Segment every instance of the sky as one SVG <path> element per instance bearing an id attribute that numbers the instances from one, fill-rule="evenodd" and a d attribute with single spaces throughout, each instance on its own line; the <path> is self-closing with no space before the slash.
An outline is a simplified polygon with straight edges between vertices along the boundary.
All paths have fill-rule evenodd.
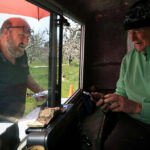
<path id="1" fill-rule="evenodd" d="M 14 15 L 8 14 L 0 13 L 0 28 L 2 24 L 2 23 L 7 19 L 11 17 L 20 17 L 25 19 L 29 24 L 31 28 L 31 29 L 35 31 L 35 33 L 42 32 L 44 30 L 48 30 L 49 32 L 49 23 L 50 17 L 46 17 L 39 20 L 31 17 L 27 17 L 18 15 Z"/>

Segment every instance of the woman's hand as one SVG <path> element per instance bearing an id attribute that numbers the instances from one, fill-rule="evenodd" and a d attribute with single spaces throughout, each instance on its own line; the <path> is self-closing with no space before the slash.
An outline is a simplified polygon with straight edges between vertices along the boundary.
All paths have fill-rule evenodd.
<path id="1" fill-rule="evenodd" d="M 134 114 L 140 114 L 142 110 L 142 104 L 140 103 L 138 103 L 128 99 L 129 98 L 126 98 L 120 95 L 114 94 L 108 94 L 104 96 L 104 102 L 105 104 L 109 104 L 109 108 L 108 109 L 114 112 L 122 112 Z"/>
<path id="2" fill-rule="evenodd" d="M 103 93 L 95 92 L 90 93 L 92 94 L 91 102 L 92 101 L 94 101 L 95 102 L 97 107 L 100 107 L 103 112 L 107 112 L 109 109 L 109 104 L 108 103 L 104 103 L 104 94 Z"/>

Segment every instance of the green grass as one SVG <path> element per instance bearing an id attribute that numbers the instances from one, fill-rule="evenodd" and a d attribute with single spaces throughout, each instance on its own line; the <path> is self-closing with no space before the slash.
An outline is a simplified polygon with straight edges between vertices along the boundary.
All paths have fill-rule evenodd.
<path id="1" fill-rule="evenodd" d="M 76 91 L 78 89 L 79 85 L 79 64 L 75 63 L 77 62 L 71 62 L 73 63 L 69 66 L 68 64 L 64 63 L 62 66 L 62 72 L 64 76 L 64 80 L 62 80 L 62 97 L 68 97 L 69 93 L 70 85 L 74 86 L 73 87 L 73 90 Z"/>
<path id="2" fill-rule="evenodd" d="M 69 65 L 65 62 L 63 63 L 62 68 L 63 77 L 62 80 L 62 90 L 61 97 L 66 98 L 69 96 L 69 92 L 70 86 L 71 85 L 73 86 L 73 90 L 74 92 L 78 89 L 79 85 L 79 64 L 78 62 L 74 60 L 71 64 L 72 65 Z M 41 67 L 37 68 L 34 66 L 47 66 L 47 65 L 37 60 L 31 64 L 30 65 L 30 72 L 36 82 L 45 90 L 49 89 L 48 88 L 48 67 Z M 36 102 L 34 98 L 28 98 L 27 96 L 26 100 L 26 104 L 25 115 L 31 111 L 39 105 L 42 103 L 40 102 Z M 28 88 L 27 93 L 32 93 Z"/>
<path id="3" fill-rule="evenodd" d="M 31 68 L 30 66 L 30 72 L 34 79 L 43 89 L 47 90 L 48 88 L 48 67 L 38 68 Z"/>

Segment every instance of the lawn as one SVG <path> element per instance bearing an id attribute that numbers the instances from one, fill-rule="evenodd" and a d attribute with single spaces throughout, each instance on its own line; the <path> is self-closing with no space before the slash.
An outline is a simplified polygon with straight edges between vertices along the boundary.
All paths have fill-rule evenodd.
<path id="1" fill-rule="evenodd" d="M 69 92 L 70 86 L 71 84 L 73 87 L 73 91 L 76 91 L 78 89 L 79 85 L 79 64 L 78 62 L 74 60 L 71 64 L 71 65 L 66 64 L 68 63 L 63 63 L 62 68 L 62 75 L 63 73 L 62 80 L 62 88 L 61 97 L 63 98 L 67 98 L 69 96 Z M 48 66 L 43 63 L 39 63 L 41 62 L 37 61 L 31 64 L 30 65 L 30 72 L 33 77 L 38 84 L 45 90 L 49 89 L 48 88 L 48 67 L 45 66 Z M 27 97 L 26 100 L 26 104 L 25 115 L 31 111 L 39 105 L 42 103 L 40 102 L 36 102 L 34 98 L 31 98 Z M 29 90 L 27 90 L 27 93 L 33 93 Z"/>

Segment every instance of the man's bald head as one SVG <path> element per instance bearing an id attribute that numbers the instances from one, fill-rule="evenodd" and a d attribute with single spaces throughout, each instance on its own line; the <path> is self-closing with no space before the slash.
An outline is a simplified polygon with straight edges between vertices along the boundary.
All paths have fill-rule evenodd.
<path id="1" fill-rule="evenodd" d="M 10 18 L 6 20 L 5 21 L 2 25 L 1 29 L 1 33 L 3 33 L 4 29 L 15 28 L 19 27 L 17 28 L 23 28 L 25 32 L 30 32 L 31 30 L 29 25 L 24 19 L 20 18 Z"/>

